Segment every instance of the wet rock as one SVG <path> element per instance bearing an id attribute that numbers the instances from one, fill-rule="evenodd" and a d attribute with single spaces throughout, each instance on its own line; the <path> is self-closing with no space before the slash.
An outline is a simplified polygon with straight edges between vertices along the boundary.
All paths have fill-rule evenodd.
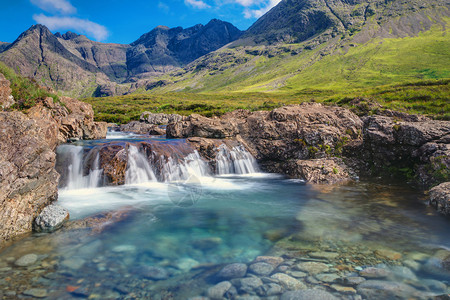
<path id="1" fill-rule="evenodd" d="M 72 257 L 67 259 L 66 259 L 61 262 L 61 266 L 67 268 L 74 270 L 77 270 L 81 268 L 86 262 L 84 259 L 77 257 Z"/>
<path id="2" fill-rule="evenodd" d="M 168 278 L 169 278 L 169 274 L 164 268 L 152 266 L 140 266 L 136 268 L 133 271 L 144 277 L 148 279 L 155 280 L 164 280 Z"/>
<path id="3" fill-rule="evenodd" d="M 221 269 L 217 274 L 217 278 L 228 279 L 244 277 L 247 272 L 247 265 L 242 263 L 234 263 L 229 265 L 228 265 Z"/>
<path id="4" fill-rule="evenodd" d="M 333 300 L 339 300 L 335 296 L 327 292 L 322 290 L 313 289 L 309 289 L 307 290 L 303 290 L 286 292 L 281 296 L 280 300 Z"/>
<path id="5" fill-rule="evenodd" d="M 303 278 L 307 276 L 308 276 L 308 274 L 304 272 L 298 271 L 290 271 L 288 272 L 287 273 L 287 274 L 293 277 L 298 278 Z"/>
<path id="6" fill-rule="evenodd" d="M 389 271 L 383 268 L 373 267 L 368 267 L 359 272 L 360 276 L 362 276 L 368 278 L 386 278 L 390 273 Z"/>
<path id="7" fill-rule="evenodd" d="M 275 268 L 285 261 L 284 260 L 282 257 L 272 256 L 257 256 L 254 261 L 255 263 L 259 262 L 263 262 L 271 265 Z"/>
<path id="8" fill-rule="evenodd" d="M 402 266 L 394 266 L 390 268 L 391 273 L 389 277 L 390 278 L 400 279 L 407 280 L 416 281 L 418 280 L 416 275 L 409 268 Z"/>
<path id="9" fill-rule="evenodd" d="M 38 256 L 35 254 L 28 254 L 21 257 L 17 260 L 16 260 L 14 264 L 17 266 L 21 267 L 25 267 L 30 266 L 36 263 Z"/>
<path id="10" fill-rule="evenodd" d="M 423 266 L 423 270 L 428 273 L 436 275 L 450 276 L 450 251 L 442 249 L 436 252 L 433 256 L 429 258 Z"/>
<path id="11" fill-rule="evenodd" d="M 424 279 L 420 280 L 420 283 L 427 287 L 430 290 L 437 293 L 445 293 L 447 290 L 447 285 L 444 283 L 440 281 L 432 279 Z"/>
<path id="12" fill-rule="evenodd" d="M 315 258 L 321 259 L 332 260 L 338 257 L 339 255 L 338 253 L 334 252 L 312 252 L 308 254 L 310 257 Z"/>
<path id="13" fill-rule="evenodd" d="M 24 295 L 29 296 L 36 298 L 43 298 L 47 297 L 47 290 L 38 288 L 34 288 L 26 290 L 23 293 Z"/>
<path id="14" fill-rule="evenodd" d="M 356 294 L 356 290 L 355 289 L 351 287 L 343 286 L 336 284 L 332 284 L 330 287 L 334 290 L 343 294 L 346 294 L 351 295 Z"/>
<path id="15" fill-rule="evenodd" d="M 194 247 L 195 247 L 202 250 L 210 250 L 218 246 L 223 242 L 221 238 L 219 237 L 208 237 L 210 238 L 205 238 L 197 240 L 196 239 L 193 243 Z"/>
<path id="16" fill-rule="evenodd" d="M 403 264 L 407 267 L 415 271 L 417 271 L 421 268 L 421 264 L 415 261 L 411 260 L 407 260 L 403 261 Z"/>
<path id="17" fill-rule="evenodd" d="M 260 262 L 252 264 L 249 267 L 249 271 L 254 274 L 261 276 L 267 276 L 271 274 L 274 270 L 274 267 L 270 264 L 263 262 Z"/>
<path id="18" fill-rule="evenodd" d="M 342 284 L 352 286 L 356 286 L 360 284 L 366 280 L 365 278 L 361 277 L 346 277 L 342 281 L 341 280 Z"/>
<path id="19" fill-rule="evenodd" d="M 396 298 L 405 299 L 414 296 L 417 292 L 414 288 L 406 284 L 398 282 L 387 281 L 377 280 L 368 280 L 358 285 L 357 290 L 359 294 L 368 299 L 398 299 Z"/>
<path id="20" fill-rule="evenodd" d="M 129 252 L 133 252 L 136 251 L 136 247 L 133 245 L 119 245 L 112 248 L 112 252 L 119 253 Z"/>
<path id="21" fill-rule="evenodd" d="M 38 232 L 52 232 L 62 227 L 65 221 L 69 220 L 69 211 L 66 209 L 56 204 L 52 204 L 44 208 L 40 214 L 36 218 L 34 222 L 34 230 Z"/>
<path id="22" fill-rule="evenodd" d="M 234 299 L 239 300 L 257 300 L 261 299 L 257 296 L 254 296 L 245 295 L 241 296 L 238 296 Z"/>
<path id="23" fill-rule="evenodd" d="M 375 251 L 375 255 L 381 258 L 391 260 L 398 260 L 402 258 L 402 254 L 389 249 L 379 249 Z"/>
<path id="24" fill-rule="evenodd" d="M 445 182 L 431 189 L 429 193 L 429 204 L 433 206 L 440 212 L 445 215 L 450 215 L 450 182 Z"/>
<path id="25" fill-rule="evenodd" d="M 288 170 L 290 176 L 302 179 L 308 182 L 318 184 L 332 184 L 350 180 L 357 177 L 355 172 L 344 163 L 342 159 L 333 157 L 335 158 L 324 158 L 304 160 L 290 161 L 283 164 L 283 168 Z"/>
<path id="26" fill-rule="evenodd" d="M 304 262 L 300 263 L 295 266 L 297 270 L 298 270 L 309 273 L 309 274 L 313 275 L 321 273 L 328 272 L 329 271 L 329 267 L 326 264 L 317 262 Z"/>
<path id="27" fill-rule="evenodd" d="M 328 283 L 336 282 L 335 281 L 340 278 L 340 276 L 336 274 L 318 274 L 314 276 L 316 277 L 315 278 L 320 281 Z"/>
<path id="28" fill-rule="evenodd" d="M 201 264 L 197 261 L 191 258 L 182 258 L 176 262 L 176 267 L 181 270 L 186 271 L 188 271 L 195 267 L 200 265 Z"/>
<path id="29" fill-rule="evenodd" d="M 119 126 L 119 130 L 125 132 L 132 132 L 137 134 L 150 135 L 163 135 L 165 134 L 165 130 L 157 125 L 145 123 L 143 122 L 133 121 L 127 124 L 123 124 Z"/>
<path id="30" fill-rule="evenodd" d="M 281 294 L 283 290 L 281 286 L 277 284 L 273 283 L 267 283 L 269 284 L 265 284 L 257 289 L 257 294 L 262 297 L 273 296 Z"/>
<path id="31" fill-rule="evenodd" d="M 273 275 L 272 274 L 271 278 L 278 280 L 280 285 L 287 290 L 299 290 L 306 289 L 306 287 L 303 283 L 296 279 L 288 275 L 281 273 L 277 273 Z"/>
<path id="32" fill-rule="evenodd" d="M 263 285 L 263 283 L 261 279 L 257 277 L 246 277 L 248 278 L 243 278 L 238 280 L 236 286 L 237 286 L 240 293 L 247 293 L 251 294 L 256 293 L 256 289 L 261 286 Z"/>
<path id="33" fill-rule="evenodd" d="M 232 284 L 228 281 L 224 281 L 219 283 L 214 286 L 209 288 L 207 292 L 207 296 L 212 299 L 223 299 L 223 298 L 225 294 L 232 286 Z"/>

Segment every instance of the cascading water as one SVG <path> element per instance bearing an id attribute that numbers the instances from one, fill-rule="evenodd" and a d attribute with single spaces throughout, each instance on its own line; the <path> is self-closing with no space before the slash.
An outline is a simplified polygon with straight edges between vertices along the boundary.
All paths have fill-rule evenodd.
<path id="1" fill-rule="evenodd" d="M 100 166 L 100 153 L 104 153 L 101 159 L 110 159 L 119 152 L 107 152 L 116 147 L 121 147 L 126 154 L 125 162 L 126 167 L 124 183 L 129 185 L 160 181 L 169 183 L 189 180 L 193 178 L 202 178 L 214 176 L 209 165 L 196 150 L 191 149 L 187 144 L 182 141 L 168 143 L 150 140 L 145 142 L 140 141 L 134 142 L 127 141 L 125 145 L 121 141 L 109 143 L 95 144 L 88 147 L 73 145 L 63 145 L 58 148 L 58 159 L 60 163 L 59 170 L 62 176 L 61 186 L 63 190 L 69 190 L 86 189 L 99 187 L 109 181 Z M 216 160 L 216 175 L 235 174 L 247 174 L 259 172 L 256 161 L 241 145 L 230 149 L 225 145 L 220 145 Z M 101 165 L 110 163 L 102 160 Z"/>
<path id="2" fill-rule="evenodd" d="M 127 170 L 125 176 L 125 184 L 138 184 L 147 182 L 156 181 L 156 177 L 152 168 L 149 163 L 147 157 L 143 153 L 139 152 L 138 148 L 134 145 L 130 144 L 128 150 L 128 161 Z"/>
<path id="3" fill-rule="evenodd" d="M 81 146 L 63 145 L 57 148 L 58 155 L 68 162 L 67 173 L 67 177 L 66 184 L 64 188 L 68 190 L 80 189 L 95 188 L 100 186 L 102 179 L 102 175 L 103 171 L 99 168 L 99 154 L 94 154 L 96 155 L 93 163 L 89 170 L 88 175 L 85 175 L 84 170 L 84 148 Z"/>
<path id="4" fill-rule="evenodd" d="M 234 174 L 242 174 L 257 173 L 258 169 L 256 161 L 252 155 L 241 146 L 237 146 L 230 150 L 224 145 L 219 146 L 219 152 L 216 157 L 217 169 L 217 175 Z"/>
<path id="5" fill-rule="evenodd" d="M 165 182 L 170 182 L 183 180 L 187 180 L 191 176 L 202 177 L 206 176 L 210 176 L 209 168 L 206 162 L 202 160 L 202 159 L 197 151 L 193 151 L 195 152 L 188 154 L 185 158 L 180 161 L 176 161 L 171 157 L 168 158 L 166 164 L 165 162 L 162 168 L 162 176 Z M 165 160 L 162 157 L 161 160 Z"/>

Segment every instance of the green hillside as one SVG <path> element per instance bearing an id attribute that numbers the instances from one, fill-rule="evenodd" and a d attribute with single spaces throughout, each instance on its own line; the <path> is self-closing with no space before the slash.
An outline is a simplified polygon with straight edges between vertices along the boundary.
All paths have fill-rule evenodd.
<path id="1" fill-rule="evenodd" d="M 242 47 L 223 49 L 201 59 L 184 74 L 173 74 L 164 78 L 171 84 L 152 90 L 153 92 L 184 91 L 209 92 L 262 92 L 293 93 L 307 89 L 338 92 L 390 84 L 398 84 L 421 80 L 450 78 L 450 38 L 444 25 L 436 23 L 431 29 L 420 33 L 416 36 L 400 38 L 375 38 L 363 44 L 354 43 L 352 38 L 344 37 L 335 38 L 312 49 L 315 44 L 314 40 L 298 44 L 289 44 L 274 46 Z M 449 18 L 443 18 L 447 24 Z"/>

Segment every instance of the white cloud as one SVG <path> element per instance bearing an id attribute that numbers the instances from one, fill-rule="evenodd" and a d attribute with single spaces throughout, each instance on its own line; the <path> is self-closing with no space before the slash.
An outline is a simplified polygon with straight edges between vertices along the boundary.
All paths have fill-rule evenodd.
<path id="1" fill-rule="evenodd" d="M 102 41 L 106 39 L 109 35 L 108 31 L 106 27 L 88 20 L 74 17 L 67 17 L 47 16 L 43 14 L 35 15 L 34 14 L 33 19 L 38 23 L 47 26 L 50 30 L 54 31 L 59 30 L 67 30 L 71 29 L 84 34 L 94 37 L 98 41 Z"/>
<path id="2" fill-rule="evenodd" d="M 171 12 L 170 11 L 170 7 L 166 4 L 162 2 L 159 2 L 158 4 L 158 8 L 164 12 L 167 13 Z"/>
<path id="3" fill-rule="evenodd" d="M 63 14 L 73 14 L 77 12 L 76 8 L 68 1 L 66 0 L 31 0 L 31 3 L 48 12 L 57 12 Z"/>
<path id="4" fill-rule="evenodd" d="M 246 8 L 244 11 L 244 17 L 248 19 L 253 18 L 258 18 L 265 14 L 267 12 L 278 4 L 281 0 L 269 0 L 269 2 L 263 7 L 258 9 L 254 9 Z M 249 1 L 253 1 L 251 0 L 234 0 L 239 3 Z"/>
<path id="5" fill-rule="evenodd" d="M 205 9 L 210 8 L 212 7 L 203 1 L 201 0 L 185 0 L 185 4 L 193 7 L 199 9 Z"/>
<path id="6" fill-rule="evenodd" d="M 260 3 L 258 2 L 262 2 L 259 0 L 235 0 L 233 1 L 245 7 L 247 7 Z"/>

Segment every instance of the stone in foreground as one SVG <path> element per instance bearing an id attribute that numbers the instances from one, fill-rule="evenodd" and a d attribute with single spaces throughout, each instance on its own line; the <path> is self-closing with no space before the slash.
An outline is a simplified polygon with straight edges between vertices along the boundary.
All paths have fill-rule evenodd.
<path id="1" fill-rule="evenodd" d="M 65 221 L 69 219 L 69 214 L 68 210 L 56 204 L 52 204 L 44 208 L 43 210 L 35 220 L 34 225 L 34 230 L 38 232 L 52 232 L 58 229 L 63 225 Z"/>

